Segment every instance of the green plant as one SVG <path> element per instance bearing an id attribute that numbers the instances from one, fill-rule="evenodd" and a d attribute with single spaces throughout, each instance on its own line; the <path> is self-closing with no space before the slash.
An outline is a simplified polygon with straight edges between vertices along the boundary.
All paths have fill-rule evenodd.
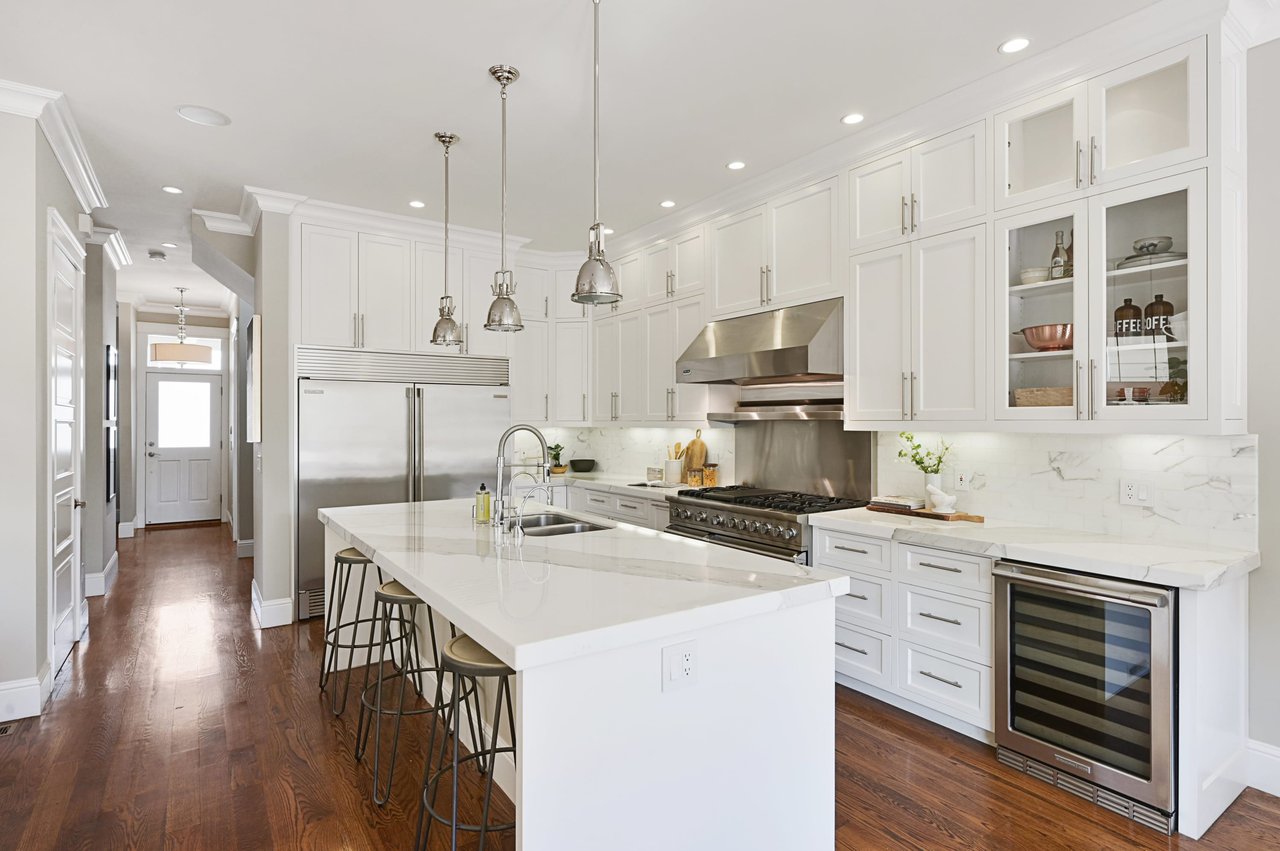
<path id="1" fill-rule="evenodd" d="M 565 448 L 563 445 L 557 444 L 546 447 L 553 466 L 562 466 L 561 455 Z"/>
<path id="2" fill-rule="evenodd" d="M 904 445 L 899 451 L 898 456 L 900 460 L 908 461 L 921 471 L 927 474 L 937 474 L 941 472 L 944 461 L 953 446 L 940 440 L 937 451 L 924 449 L 920 443 L 916 441 L 914 434 L 907 432 L 900 432 L 899 436 Z"/>

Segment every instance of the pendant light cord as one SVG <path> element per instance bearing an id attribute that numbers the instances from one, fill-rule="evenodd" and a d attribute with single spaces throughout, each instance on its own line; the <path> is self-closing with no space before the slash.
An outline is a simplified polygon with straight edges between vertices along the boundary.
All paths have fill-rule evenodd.
<path id="1" fill-rule="evenodd" d="M 444 261 L 444 282 L 443 291 L 446 299 L 449 295 L 449 238 L 450 186 L 450 142 L 442 140 L 444 151 Z"/>
<path id="2" fill-rule="evenodd" d="M 507 203 L 507 83 L 503 82 L 501 86 L 501 208 L 501 257 L 502 271 L 507 272 L 506 233 Z"/>
<path id="3" fill-rule="evenodd" d="M 599 182 L 600 172 L 600 0 L 593 0 L 594 12 L 594 54 L 593 65 L 594 81 L 593 85 L 594 145 L 593 202 L 594 222 L 597 227 L 600 222 Z"/>

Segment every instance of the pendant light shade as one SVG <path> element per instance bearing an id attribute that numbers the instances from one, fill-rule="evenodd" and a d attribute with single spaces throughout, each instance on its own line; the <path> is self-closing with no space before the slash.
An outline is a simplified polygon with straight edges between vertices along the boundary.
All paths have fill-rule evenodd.
<path id="1" fill-rule="evenodd" d="M 439 306 L 439 317 L 433 329 L 431 343 L 439 346 L 458 345 L 462 342 L 458 324 L 453 318 L 454 306 L 452 298 L 449 294 L 449 226 L 450 195 L 449 166 L 450 146 L 458 141 L 458 135 L 438 131 L 434 137 L 443 145 L 444 171 L 444 229 L 443 292 Z"/>
<path id="2" fill-rule="evenodd" d="M 178 343 L 153 343 L 150 347 L 150 358 L 152 362 L 177 363 L 186 363 L 208 365 L 213 363 L 213 350 L 210 346 L 186 343 L 186 315 L 189 309 L 185 305 L 185 293 L 188 288 L 178 287 L 179 304 L 174 306 L 178 313 Z"/>
<path id="3" fill-rule="evenodd" d="M 593 101 L 593 190 L 594 218 L 589 233 L 588 257 L 578 273 L 574 292 L 571 297 L 574 302 L 590 304 L 607 304 L 620 301 L 622 297 L 615 272 L 607 261 L 603 241 L 603 228 L 600 222 L 599 195 L 600 151 L 600 109 L 599 86 L 600 50 L 600 0 L 593 0 L 594 28 Z"/>
<path id="4" fill-rule="evenodd" d="M 487 330 L 503 332 L 514 332 L 524 330 L 519 310 L 513 298 L 516 288 L 513 273 L 507 268 L 506 237 L 507 190 L 507 87 L 519 78 L 519 70 L 509 65 L 494 65 L 489 69 L 489 73 L 501 86 L 501 183 L 502 188 L 501 209 L 501 269 L 495 273 L 492 291 L 495 298 L 489 309 L 485 324 Z"/>

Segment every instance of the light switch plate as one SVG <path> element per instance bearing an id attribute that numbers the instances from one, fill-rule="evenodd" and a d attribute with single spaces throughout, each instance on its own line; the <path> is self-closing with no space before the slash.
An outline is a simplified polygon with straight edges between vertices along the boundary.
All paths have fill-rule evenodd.
<path id="1" fill-rule="evenodd" d="M 697 680 L 697 652 L 696 641 L 692 640 L 662 648 L 662 692 L 670 691 L 693 686 Z"/>

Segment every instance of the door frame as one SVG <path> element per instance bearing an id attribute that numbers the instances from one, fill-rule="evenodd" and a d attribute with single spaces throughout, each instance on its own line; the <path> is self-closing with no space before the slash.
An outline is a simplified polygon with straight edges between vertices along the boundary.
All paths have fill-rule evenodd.
<path id="1" fill-rule="evenodd" d="M 73 440 L 74 466 L 72 490 L 74 501 L 81 498 L 84 456 L 84 313 L 85 249 L 56 208 L 47 207 L 45 296 L 46 300 L 46 338 L 44 350 L 47 396 L 42 416 L 48 418 L 45 430 L 47 445 L 45 464 L 45 509 L 53 506 L 55 440 L 53 419 L 50 410 L 52 406 L 54 335 L 52 331 L 54 312 L 54 279 L 56 254 L 61 251 L 71 259 L 78 273 L 79 283 L 75 307 L 75 326 L 76 353 L 73 379 L 75 420 Z M 46 519 L 45 552 L 47 607 L 47 650 L 51 677 L 55 675 L 62 660 L 55 661 L 56 620 L 54 527 L 56 520 L 51 509 Z M 76 643 L 88 627 L 87 598 L 83 595 L 80 537 L 80 512 L 72 505 L 72 621 Z"/>
<path id="2" fill-rule="evenodd" d="M 228 437 L 222 433 L 226 419 L 225 410 L 227 406 L 223 375 L 218 371 L 199 371 L 151 370 L 146 373 L 146 385 L 143 392 L 150 398 L 153 382 L 157 387 L 167 378 L 172 381 L 208 385 L 217 391 L 217 408 L 210 406 L 211 422 L 210 439 L 217 439 L 221 445 L 217 448 L 209 447 L 215 475 L 219 480 L 218 488 L 219 500 L 216 519 L 222 522 L 228 522 L 227 475 L 224 465 L 228 455 Z M 146 447 L 144 456 L 149 457 L 154 448 L 149 443 L 151 422 L 141 423 Z M 189 519 L 157 520 L 157 523 L 209 522 L 209 518 L 203 519 Z M 148 465 L 143 461 L 144 470 Z"/>
<path id="3" fill-rule="evenodd" d="M 135 387 L 139 389 L 135 394 L 134 461 L 135 467 L 136 514 L 135 529 L 142 530 L 146 525 L 146 428 L 148 408 L 148 378 L 150 374 L 191 375 L 192 371 L 148 367 L 147 337 L 149 333 L 173 334 L 178 326 L 174 324 L 140 321 L 135 323 Z M 220 372 L 204 371 L 203 374 L 218 374 L 222 376 L 219 423 L 219 438 L 221 445 L 219 452 L 219 470 L 221 475 L 228 462 L 231 441 L 229 433 L 228 388 L 230 384 L 229 363 L 234 354 L 231 350 L 230 327 L 188 326 L 189 333 L 195 336 L 218 338 L 222 340 L 223 360 Z M 226 480 L 223 476 L 223 496 L 220 521 L 227 522 L 229 506 L 226 496 Z"/>

